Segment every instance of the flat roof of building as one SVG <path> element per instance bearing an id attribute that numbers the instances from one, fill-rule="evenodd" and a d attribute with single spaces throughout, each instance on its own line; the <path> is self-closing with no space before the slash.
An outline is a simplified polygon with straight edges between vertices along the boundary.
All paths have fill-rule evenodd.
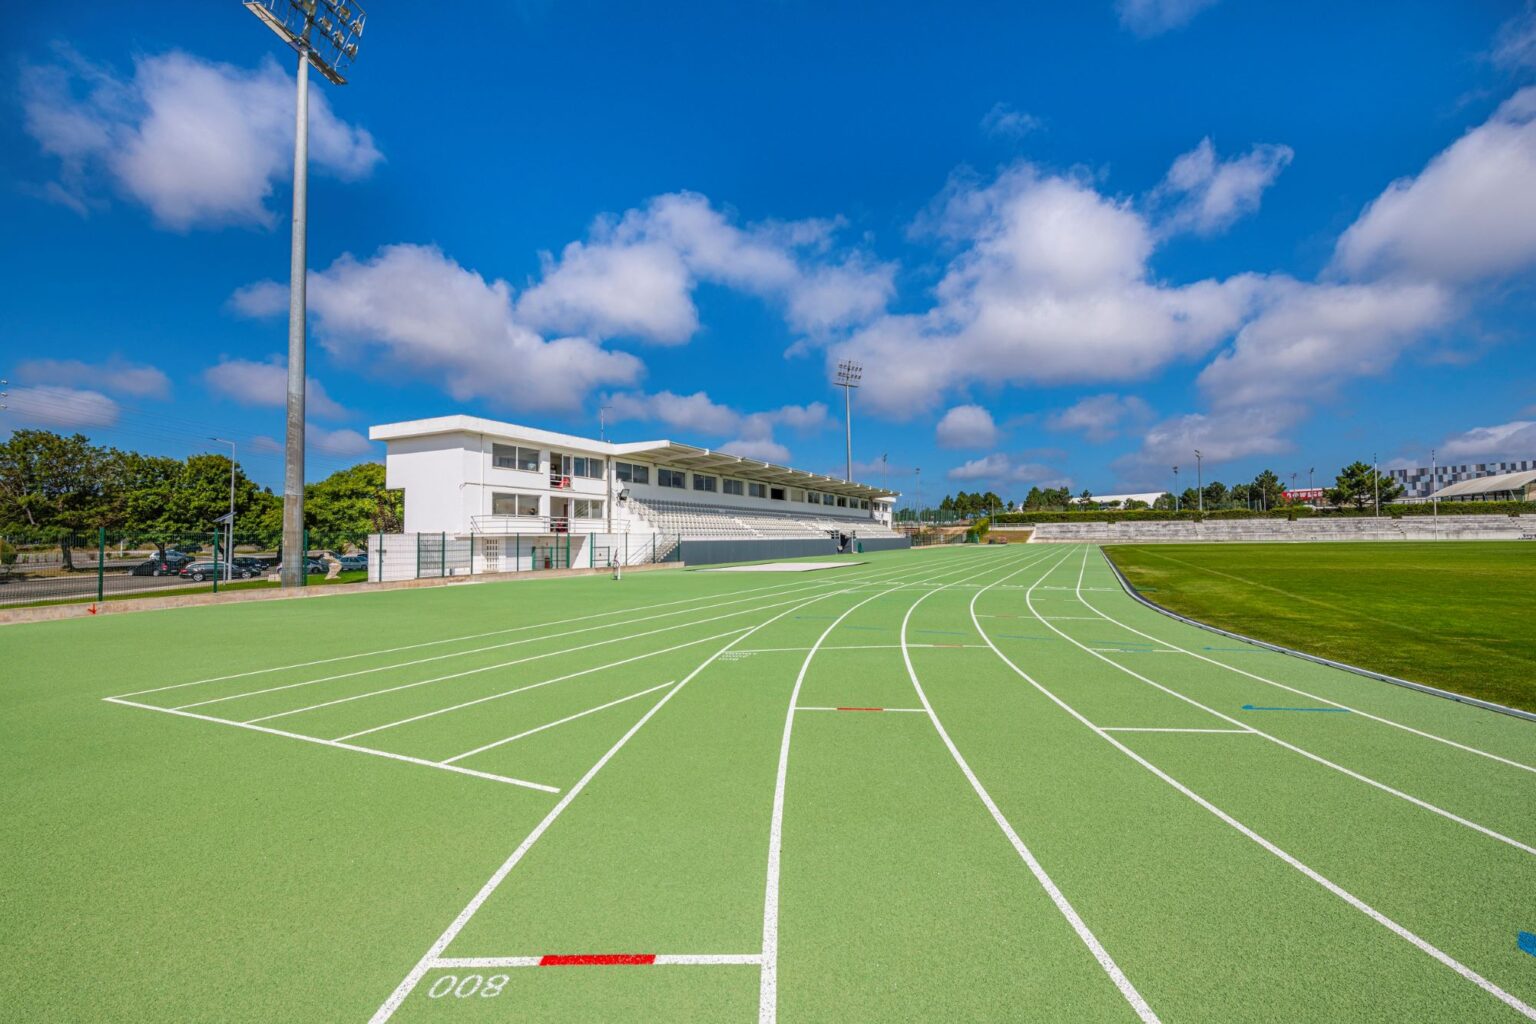
<path id="1" fill-rule="evenodd" d="M 871 500 L 893 499 L 901 493 L 838 478 L 668 440 L 616 443 L 555 432 L 518 424 L 459 414 L 433 418 L 376 425 L 369 429 L 370 440 L 387 442 L 427 436 L 462 433 L 481 434 L 547 447 L 596 452 L 616 458 L 643 457 L 685 470 L 737 475 L 748 480 L 786 485 Z"/>

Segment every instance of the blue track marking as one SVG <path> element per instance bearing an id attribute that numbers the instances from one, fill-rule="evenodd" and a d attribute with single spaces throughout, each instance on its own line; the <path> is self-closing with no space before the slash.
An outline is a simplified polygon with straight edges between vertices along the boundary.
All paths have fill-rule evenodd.
<path id="1" fill-rule="evenodd" d="M 1307 712 L 1348 713 L 1350 709 L 1330 707 L 1313 707 L 1309 708 L 1291 707 L 1264 707 L 1245 704 L 1241 709 L 1247 711 L 1284 711 Z"/>
<path id="2" fill-rule="evenodd" d="M 1518 932 L 1517 943 L 1518 948 L 1529 955 L 1536 956 L 1536 934 L 1524 931 Z"/>

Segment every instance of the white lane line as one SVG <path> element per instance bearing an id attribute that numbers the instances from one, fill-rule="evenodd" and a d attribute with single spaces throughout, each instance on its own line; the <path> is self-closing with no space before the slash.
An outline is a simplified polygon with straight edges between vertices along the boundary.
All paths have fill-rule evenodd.
<path id="1" fill-rule="evenodd" d="M 521 739 L 526 737 L 621 704 L 672 685 L 676 680 L 669 681 L 643 690 L 526 730 L 517 734 L 495 741 L 443 760 L 442 764 L 452 764 L 458 761 Z"/>
<path id="2" fill-rule="evenodd" d="M 1088 648 L 1093 651 L 1103 653 L 1149 654 L 1166 654 L 1181 653 L 1172 649 L 1136 649 L 1114 648 Z"/>
<path id="3" fill-rule="evenodd" d="M 575 622 L 638 611 L 648 611 L 669 606 L 714 600 L 721 596 L 760 593 L 805 586 L 804 580 L 759 587 L 728 590 L 720 594 L 712 594 L 601 612 L 559 620 L 507 628 L 309 661 L 268 667 L 174 684 L 117 695 L 124 698 L 299 668 L 306 668 L 343 661 L 394 653 L 438 645 L 569 624 Z M 860 578 L 889 571 L 872 569 L 858 573 Z"/>
<path id="4" fill-rule="evenodd" d="M 824 645 L 821 651 L 842 650 L 859 650 L 900 649 L 900 644 L 869 644 L 867 645 Z M 809 649 L 808 647 L 776 647 L 774 648 L 761 648 L 741 649 L 736 653 L 745 654 L 791 652 L 801 653 Z M 953 649 L 969 648 L 988 649 L 982 644 L 949 644 L 915 643 L 907 646 L 914 648 Z"/>
<path id="5" fill-rule="evenodd" d="M 599 630 L 612 630 L 616 624 L 605 623 L 557 633 L 537 636 L 358 670 L 198 701 L 178 706 L 178 709 L 186 709 L 357 677 L 374 673 L 391 671 L 533 643 L 558 639 Z M 501 663 L 497 667 L 519 664 L 674 629 L 683 629 L 707 618 L 623 637 L 606 639 L 595 643 L 561 649 Z M 625 620 L 621 626 L 627 628 L 635 623 L 695 612 L 700 609 L 675 609 L 667 612 Z M 748 597 L 712 604 L 709 610 L 761 600 L 761 597 Z M 423 684 L 411 683 L 373 692 L 384 693 Z M 803 592 L 828 584 L 807 584 L 798 589 Z M 249 721 L 261 721 L 266 719 L 258 718 Z M 311 707 L 327 706 L 319 703 Z"/>
<path id="6" fill-rule="evenodd" d="M 762 622 L 713 653 L 657 701 L 568 791 L 524 839 L 460 912 L 384 1002 L 370 1020 L 370 1024 L 385 1024 L 469 921 L 538 840 L 601 770 L 668 701 L 721 655 L 748 636 L 797 610 L 838 593 L 816 595 L 798 606 L 793 606 Z"/>
<path id="7" fill-rule="evenodd" d="M 1159 1024 L 1160 1019 L 1108 952 L 1019 836 L 962 755 L 934 711 L 915 670 L 909 652 L 904 651 L 903 655 L 911 682 L 941 739 L 991 816 L 1057 908 L 1144 1024 Z M 912 614 L 928 595 L 924 595 L 910 606 L 903 621 L 901 635 L 904 641 Z M 1045 578 L 1066 559 L 1065 555 L 1047 568 L 1041 579 Z M 973 612 L 976 598 L 986 591 L 984 587 L 976 591 L 970 604 Z M 1024 566 L 996 582 L 1008 579 L 1029 566 Z"/>
<path id="8" fill-rule="evenodd" d="M 1536 1021 L 1536 1010 L 1369 905 L 1240 822 L 1139 755 L 1092 722 L 1026 673 L 991 642 L 973 613 L 973 620 L 998 657 L 1023 679 L 1093 732 L 1164 782 L 1264 849 L 1367 916 L 1530 1019 Z"/>
<path id="9" fill-rule="evenodd" d="M 770 824 L 765 890 L 760 982 L 759 1024 L 775 1024 L 777 1011 L 777 975 L 779 923 L 779 898 L 782 850 L 782 828 L 789 756 L 795 715 L 804 681 L 813 658 L 832 631 L 857 609 L 885 595 L 877 592 L 852 605 L 830 623 L 808 650 L 797 674 L 788 703 L 777 766 Z M 948 572 L 926 577 L 932 579 L 956 574 L 951 567 Z M 976 563 L 968 561 L 960 570 L 961 573 Z M 934 591 L 926 591 L 924 597 L 931 595 Z"/>
<path id="10" fill-rule="evenodd" d="M 543 956 L 511 956 L 507 957 L 449 957 L 436 959 L 429 969 L 481 969 L 537 967 L 542 965 Z M 650 963 L 659 966 L 677 965 L 686 966 L 710 966 L 755 965 L 761 962 L 759 954 L 655 954 Z"/>
<path id="11" fill-rule="evenodd" d="M 1109 616 L 1085 600 L 1085 606 L 1099 613 L 1107 620 L 1125 629 L 1158 643 L 1168 644 L 1171 649 L 1243 676 L 1318 702 L 1346 709 L 1358 716 L 1513 767 L 1536 774 L 1536 766 L 1502 756 L 1365 711 L 1277 681 L 1220 661 L 1141 631 Z"/>
<path id="12" fill-rule="evenodd" d="M 925 713 L 923 708 L 865 707 L 857 707 L 849 706 L 835 707 L 809 706 L 797 705 L 792 709 L 797 712 L 802 711 L 835 712 L 839 711 L 850 712 L 866 712 Z"/>
<path id="13" fill-rule="evenodd" d="M 1178 733 L 1231 734 L 1252 734 L 1256 731 L 1248 728 L 1232 729 L 1200 728 L 1142 727 L 1101 727 L 1106 732 Z"/>
<path id="14" fill-rule="evenodd" d="M 529 684 L 509 690 L 401 719 L 344 735 L 339 740 L 351 739 L 422 720 L 556 683 L 606 670 L 726 637 L 747 632 L 750 627 L 742 627 L 659 650 L 646 652 L 617 661 Z"/>
<path id="15" fill-rule="evenodd" d="M 413 764 L 420 765 L 550 793 L 560 793 L 559 788 L 525 780 L 484 772 L 420 758 L 277 729 L 170 708 L 130 701 L 122 698 L 104 698 L 107 702 L 269 734 Z"/>
<path id="16" fill-rule="evenodd" d="M 1250 729 L 1255 734 L 1287 750 L 1469 829 L 1506 844 L 1525 853 L 1536 856 L 1536 848 L 1525 843 L 1337 763 L 1223 713 L 1154 680 L 1091 649 L 1042 618 L 1045 625 L 1077 647 L 1126 674 L 1236 727 Z M 1107 615 L 1099 614 L 1099 621 L 1111 621 Z M 1025 592 L 1026 603 L 1030 602 L 1030 594 Z M 1086 565 L 1086 547 L 1083 559 Z"/>

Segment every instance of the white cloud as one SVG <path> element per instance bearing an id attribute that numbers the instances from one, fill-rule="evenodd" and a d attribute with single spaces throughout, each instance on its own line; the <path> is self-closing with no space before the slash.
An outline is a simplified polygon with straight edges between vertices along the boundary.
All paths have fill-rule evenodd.
<path id="1" fill-rule="evenodd" d="M 780 425 L 803 435 L 822 430 L 831 422 L 826 405 L 817 401 L 804 406 L 787 405 L 778 409 L 749 413 L 742 413 L 712 400 L 702 391 L 683 396 L 664 391 L 656 394 L 633 392 L 605 396 L 603 402 L 610 407 L 610 415 L 615 421 L 629 419 L 658 423 L 694 434 L 709 436 L 738 435 L 719 446 L 718 451 L 783 464 L 790 460 L 790 449 L 774 439 L 774 428 Z"/>
<path id="2" fill-rule="evenodd" d="M 1048 429 L 1081 432 L 1090 441 L 1100 443 L 1113 439 L 1124 428 L 1132 428 L 1151 420 L 1152 410 L 1145 401 L 1135 396 L 1121 396 L 1111 392 L 1085 397 L 1067 408 L 1050 416 L 1047 420 Z"/>
<path id="3" fill-rule="evenodd" d="M 287 360 L 275 356 L 264 362 L 235 358 L 227 358 L 204 371 L 204 380 L 217 393 L 245 406 L 282 407 L 286 405 L 287 385 Z M 307 377 L 305 393 L 307 411 L 324 419 L 346 419 L 351 413 L 330 397 L 318 379 Z"/>
<path id="4" fill-rule="evenodd" d="M 1212 467 L 1249 456 L 1279 454 L 1293 449 L 1285 435 L 1305 414 L 1304 405 L 1279 403 L 1274 405 L 1231 408 L 1211 413 L 1195 413 L 1172 417 L 1146 428 L 1141 447 L 1111 463 L 1122 486 L 1139 490 L 1171 487 L 1171 467 L 1178 464 L 1188 476 L 1189 486 L 1195 485 L 1195 450 L 1201 450 L 1206 481 L 1213 479 Z"/>
<path id="5" fill-rule="evenodd" d="M 273 226 L 279 220 L 267 203 L 275 185 L 291 176 L 294 79 L 268 57 L 254 71 L 206 60 L 177 51 L 137 58 L 130 79 L 91 64 L 63 49 L 57 63 L 23 69 L 22 90 L 25 127 L 44 152 L 60 160 L 60 178 L 40 190 L 82 213 L 94 202 L 94 184 L 104 180 L 149 209 L 159 225 L 176 230 L 225 225 Z M 310 160 L 314 169 L 349 181 L 366 176 L 382 158 L 368 131 L 343 122 L 332 112 L 323 90 L 312 90 L 310 101 Z"/>
<path id="6" fill-rule="evenodd" d="M 1528 87 L 1504 102 L 1488 121 L 1472 129 L 1430 161 L 1417 176 L 1396 181 L 1377 197 L 1337 242 L 1332 271 L 1351 276 L 1391 275 L 1455 283 L 1515 273 L 1536 261 L 1536 130 L 1536 87 Z"/>
<path id="7" fill-rule="evenodd" d="M 18 363 L 13 371 L 14 378 L 28 384 L 76 387 L 85 385 L 105 391 L 136 398 L 164 399 L 171 395 L 171 381 L 164 372 L 153 366 L 130 363 L 114 357 L 103 364 L 89 364 L 79 360 L 32 359 Z"/>
<path id="8" fill-rule="evenodd" d="M 633 337 L 661 344 L 679 344 L 688 341 L 700 326 L 692 295 L 700 281 L 718 284 L 780 303 L 792 329 L 817 336 L 865 321 L 883 311 L 894 290 L 894 265 L 880 263 L 857 251 L 832 258 L 827 254 L 839 223 L 817 220 L 737 226 L 703 196 L 685 192 L 659 196 L 618 218 L 601 218 L 593 224 L 588 240 L 569 243 L 557 258 L 545 255 L 542 277 L 517 299 L 517 316 L 538 330 L 579 332 L 595 338 Z"/>
<path id="9" fill-rule="evenodd" d="M 936 289 L 938 301 L 927 313 L 882 317 L 828 352 L 828 364 L 850 357 L 865 365 L 863 401 L 877 413 L 902 419 L 932 408 L 947 390 L 982 381 L 992 384 L 1061 384 L 1141 378 L 1175 361 L 1199 357 L 1238 327 L 1254 303 L 1263 281 L 1253 274 L 1174 287 L 1153 281 L 1148 267 L 1155 237 L 1145 218 L 1127 204 L 1103 196 L 1081 180 L 1044 174 L 1022 162 L 987 184 L 953 182 L 929 223 L 930 230 L 962 246 Z"/>
<path id="10" fill-rule="evenodd" d="M 1492 54 L 1495 63 L 1505 68 L 1536 68 L 1536 2 L 1527 0 L 1525 10 L 1509 19 L 1500 28 Z"/>
<path id="11" fill-rule="evenodd" d="M 643 364 L 631 354 L 606 350 L 586 337 L 544 338 L 516 318 L 510 285 L 501 280 L 490 281 L 457 263 L 432 246 L 398 244 L 383 247 L 365 261 L 346 253 L 325 270 L 310 272 L 307 285 L 309 309 L 319 343 L 337 358 L 371 369 L 377 377 L 399 374 L 441 386 L 456 400 L 482 399 L 497 407 L 538 412 L 569 412 L 581 408 L 594 387 L 633 385 L 643 373 Z M 274 301 L 279 285 L 264 283 L 242 289 L 231 299 L 236 308 L 269 313 L 287 306 Z"/>
<path id="12" fill-rule="evenodd" d="M 18 426 L 74 429 L 112 426 L 118 421 L 120 408 L 114 400 L 97 391 L 57 385 L 11 387 L 4 402 L 8 409 L 0 412 L 0 418 Z"/>
<path id="13" fill-rule="evenodd" d="M 287 312 L 289 307 L 289 286 L 273 280 L 264 280 L 240 287 L 231 296 L 230 305 L 237 313 L 254 318 L 264 318 Z"/>
<path id="14" fill-rule="evenodd" d="M 1018 461 L 1004 453 L 994 453 L 980 458 L 971 460 L 949 470 L 946 475 L 949 480 L 960 482 L 976 482 L 995 487 L 1010 484 L 1029 484 L 1033 486 L 1052 487 L 1071 486 L 1071 478 L 1053 467 L 1036 462 Z"/>
<path id="15" fill-rule="evenodd" d="M 360 432 L 349 428 L 330 430 L 312 423 L 306 423 L 305 432 L 306 449 L 324 454 L 338 456 L 356 456 L 376 452 L 378 447 Z M 281 440 L 267 436 L 258 436 L 251 439 L 251 448 L 258 453 L 279 454 L 285 453 L 285 446 Z"/>
<path id="16" fill-rule="evenodd" d="M 725 453 L 780 465 L 786 465 L 791 459 L 789 448 L 769 438 L 750 439 L 742 438 L 725 443 L 719 450 Z"/>
<path id="17" fill-rule="evenodd" d="M 1214 5 L 1219 0 L 1117 0 L 1116 7 L 1122 27 L 1140 36 L 1149 37 L 1163 33 L 1186 24 L 1202 11 Z"/>
<path id="18" fill-rule="evenodd" d="M 978 405 L 960 405 L 949 410 L 939 421 L 936 427 L 936 443 L 943 448 L 989 448 L 997 442 L 999 432 L 991 414 L 984 408 Z"/>
<path id="19" fill-rule="evenodd" d="M 1153 195 L 1154 202 L 1167 208 L 1160 226 L 1165 233 L 1188 231 L 1204 236 L 1216 234 L 1242 217 L 1258 210 L 1262 195 L 1291 161 L 1294 154 L 1289 146 L 1257 143 L 1247 154 L 1223 160 L 1219 158 L 1211 139 L 1207 137 L 1194 149 L 1178 157 Z"/>
<path id="20" fill-rule="evenodd" d="M 1004 102 L 997 102 L 980 121 L 983 131 L 992 136 L 1006 138 L 1020 138 L 1042 128 L 1044 124 L 1039 117 L 1016 109 Z"/>
<path id="21" fill-rule="evenodd" d="M 1438 285 L 1417 283 L 1314 284 L 1278 279 L 1271 282 L 1263 311 L 1237 333 L 1234 343 L 1203 370 L 1198 381 L 1210 400 L 1220 406 L 1231 407 L 1282 401 L 1307 402 L 1326 396 L 1351 377 L 1377 375 L 1388 369 L 1403 350 L 1451 319 L 1455 299 Z"/>
<path id="22" fill-rule="evenodd" d="M 1464 458 L 1497 460 L 1502 459 L 1526 459 L 1536 455 L 1536 421 L 1516 420 L 1499 425 L 1473 428 L 1444 440 L 1437 448 L 1442 461 Z"/>

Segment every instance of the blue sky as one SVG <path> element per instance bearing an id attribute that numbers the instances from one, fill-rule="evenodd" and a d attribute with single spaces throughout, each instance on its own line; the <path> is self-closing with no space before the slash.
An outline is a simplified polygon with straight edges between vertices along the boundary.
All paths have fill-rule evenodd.
<path id="1" fill-rule="evenodd" d="M 910 492 L 919 466 L 925 495 L 992 488 L 1011 499 L 1038 483 L 1108 492 L 1161 488 L 1202 449 L 1208 479 L 1245 480 L 1263 468 L 1324 478 L 1357 457 L 1407 464 L 1536 456 L 1536 11 L 1529 3 L 1259 4 L 1217 0 L 1132 0 L 1044 5 L 635 5 L 539 2 L 475 5 L 472 16 L 422 17 L 428 6 L 375 0 L 351 85 L 314 84 L 310 197 L 311 479 L 382 451 L 365 441 L 368 424 L 464 411 L 591 435 L 606 404 L 612 439 L 673 438 L 826 472 L 842 467 L 841 401 L 828 371 L 842 357 L 864 363 L 853 428 L 858 475 Z M 234 437 L 253 477 L 280 482 L 292 99 L 291 55 L 237 1 L 188 5 L 31 5 L 9 18 L 0 197 L 0 373 L 10 381 L 0 428 L 79 429 L 102 441 L 180 456 Z"/>

